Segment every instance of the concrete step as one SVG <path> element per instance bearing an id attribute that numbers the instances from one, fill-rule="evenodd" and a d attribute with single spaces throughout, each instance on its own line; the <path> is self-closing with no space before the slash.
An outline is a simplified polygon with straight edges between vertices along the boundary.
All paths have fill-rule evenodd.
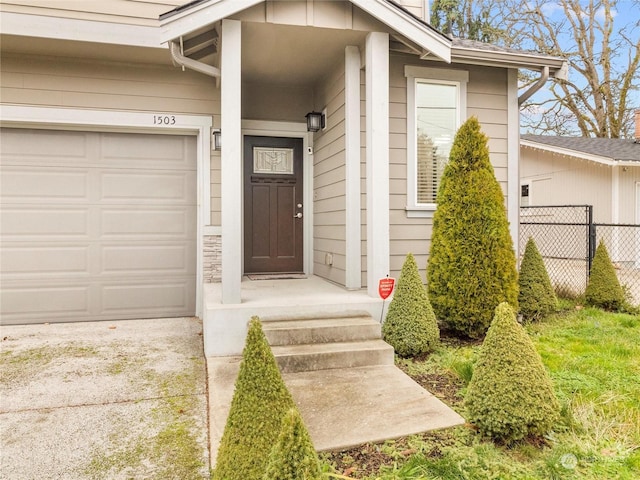
<path id="1" fill-rule="evenodd" d="M 348 342 L 342 342 L 273 346 L 272 350 L 280 369 L 284 373 L 323 370 L 329 369 L 358 367 L 380 365 L 394 365 L 394 349 L 381 339 Z"/>
<path id="2" fill-rule="evenodd" d="M 381 339 L 381 325 L 367 315 L 336 318 L 320 318 L 293 320 L 267 321 L 263 322 L 263 330 L 271 346 L 295 345 L 321 343 L 351 342 L 355 341 Z"/>

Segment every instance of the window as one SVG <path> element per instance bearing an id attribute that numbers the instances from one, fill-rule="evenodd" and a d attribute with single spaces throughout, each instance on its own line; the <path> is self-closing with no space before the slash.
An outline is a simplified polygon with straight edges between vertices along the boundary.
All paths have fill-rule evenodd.
<path id="1" fill-rule="evenodd" d="M 443 69 L 405 66 L 405 74 L 407 81 L 407 139 L 408 143 L 407 198 L 407 216 L 431 216 L 436 207 L 436 197 L 441 176 L 448 161 L 454 137 L 462 118 L 466 117 L 466 85 L 468 81 L 468 72 Z"/>

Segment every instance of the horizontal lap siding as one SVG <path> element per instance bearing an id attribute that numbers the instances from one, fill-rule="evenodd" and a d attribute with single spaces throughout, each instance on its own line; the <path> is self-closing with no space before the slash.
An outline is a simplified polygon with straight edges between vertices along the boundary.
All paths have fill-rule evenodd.
<path id="1" fill-rule="evenodd" d="M 412 57 L 392 55 L 390 59 L 390 234 L 390 267 L 392 276 L 398 277 L 406 255 L 410 251 L 415 257 L 424 282 L 426 278 L 426 268 L 432 232 L 432 218 L 408 218 L 405 209 L 407 205 L 407 158 L 406 143 L 407 139 L 406 122 L 407 109 L 406 100 L 406 79 L 403 68 L 407 64 L 416 64 Z M 467 116 L 477 115 L 484 133 L 490 137 L 489 144 L 491 159 L 497 177 L 506 193 L 507 170 L 507 70 L 469 66 L 469 82 L 467 86 Z M 416 65 L 435 68 L 442 65 L 431 62 L 424 62 Z M 442 68 L 453 68 L 449 65 Z"/>
<path id="2" fill-rule="evenodd" d="M 527 148 L 521 148 L 521 183 L 530 183 L 529 198 L 529 205 L 584 205 L 588 204 L 594 206 L 594 218 L 596 222 L 607 223 L 612 222 L 612 189 L 612 167 L 592 162 Z M 627 200 L 630 210 L 635 196 L 631 195 Z M 620 175 L 621 185 L 623 179 L 627 178 L 621 171 Z M 623 212 L 625 203 L 621 203 L 620 212 Z"/>
<path id="3" fill-rule="evenodd" d="M 327 108 L 327 130 L 316 133 L 314 137 L 314 250 L 313 256 L 314 274 L 330 280 L 344 286 L 346 275 L 346 235 L 345 164 L 345 88 L 344 65 L 340 65 L 319 90 L 316 109 Z M 326 259 L 328 253 L 333 257 L 333 265 L 327 265 Z"/>
<path id="4" fill-rule="evenodd" d="M 59 0 L 2 0 L 2 11 L 86 20 L 142 25 L 156 25 L 159 16 L 185 3 L 184 0 L 101 0 L 97 1 Z"/>
<path id="5" fill-rule="evenodd" d="M 101 109 L 123 111 L 147 111 L 157 113 L 193 114 L 216 115 L 219 123 L 220 93 L 211 77 L 169 66 L 155 65 L 137 65 L 112 62 L 101 62 L 81 61 L 64 57 L 20 56 L 5 53 L 2 60 L 2 75 L 0 79 L 0 97 L 3 103 L 69 108 Z M 213 225 L 220 225 L 220 176 L 219 153 L 215 151 L 212 155 L 211 188 L 212 216 L 211 221 Z"/>

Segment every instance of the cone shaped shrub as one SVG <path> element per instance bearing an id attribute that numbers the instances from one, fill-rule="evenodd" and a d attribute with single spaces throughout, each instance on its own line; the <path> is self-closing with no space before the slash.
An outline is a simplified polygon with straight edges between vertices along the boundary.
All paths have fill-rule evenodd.
<path id="1" fill-rule="evenodd" d="M 469 421 L 477 426 L 481 433 L 507 443 L 518 440 L 530 435 L 542 435 L 550 431 L 559 415 L 559 405 L 550 379 L 540 357 L 524 328 L 517 322 L 515 312 L 509 304 L 503 302 L 496 308 L 495 316 L 484 340 L 465 398 Z"/>
<path id="2" fill-rule="evenodd" d="M 320 470 L 318 457 L 307 430 L 297 409 L 293 408 L 288 411 L 283 421 L 282 428 L 277 441 L 271 451 L 266 472 L 263 480 L 319 480 L 323 477 Z"/>
<path id="3" fill-rule="evenodd" d="M 413 256 L 410 252 L 404 262 L 393 299 L 390 304 L 386 319 L 382 327 L 382 332 L 384 340 L 394 347 L 397 354 L 401 356 L 412 356 L 431 351 L 439 341 L 439 331 L 436 319 L 420 276 L 416 262 Z"/>
<path id="4" fill-rule="evenodd" d="M 556 295 L 551 283 L 541 255 L 533 239 L 529 237 L 524 253 L 520 268 L 519 279 L 519 295 L 518 300 L 520 312 L 525 320 L 536 320 L 553 312 L 557 309 L 558 303 Z"/>
<path id="5" fill-rule="evenodd" d="M 614 268 L 605 245 L 602 240 L 597 247 L 591 268 L 589 280 L 585 293 L 586 304 L 592 306 L 612 311 L 617 311 L 622 309 L 625 303 L 625 298 L 624 291 L 619 282 Z"/>
<path id="6" fill-rule="evenodd" d="M 444 171 L 438 192 L 427 272 L 428 295 L 436 317 L 454 331 L 473 338 L 479 338 L 486 332 L 498 304 L 506 301 L 517 309 L 518 291 L 516 261 L 507 219 L 502 189 L 496 179 L 490 162 L 486 136 L 482 133 L 477 118 L 471 117 L 457 132 L 447 165 Z"/>
<path id="7" fill-rule="evenodd" d="M 235 391 L 217 457 L 217 463 L 212 479 L 217 480 L 262 480 L 265 473 L 270 452 L 281 430 L 282 420 L 287 412 L 296 406 L 283 381 L 272 352 L 263 332 L 258 317 L 253 317 L 250 322 L 241 364 L 235 387 Z"/>

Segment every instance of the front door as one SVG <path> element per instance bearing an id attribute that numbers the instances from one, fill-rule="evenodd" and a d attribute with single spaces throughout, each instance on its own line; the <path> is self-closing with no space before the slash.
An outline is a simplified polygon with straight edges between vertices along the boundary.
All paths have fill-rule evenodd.
<path id="1" fill-rule="evenodd" d="M 303 205 L 302 176 L 303 141 L 299 138 L 244 136 L 244 273 L 278 273 L 303 271 Z"/>

